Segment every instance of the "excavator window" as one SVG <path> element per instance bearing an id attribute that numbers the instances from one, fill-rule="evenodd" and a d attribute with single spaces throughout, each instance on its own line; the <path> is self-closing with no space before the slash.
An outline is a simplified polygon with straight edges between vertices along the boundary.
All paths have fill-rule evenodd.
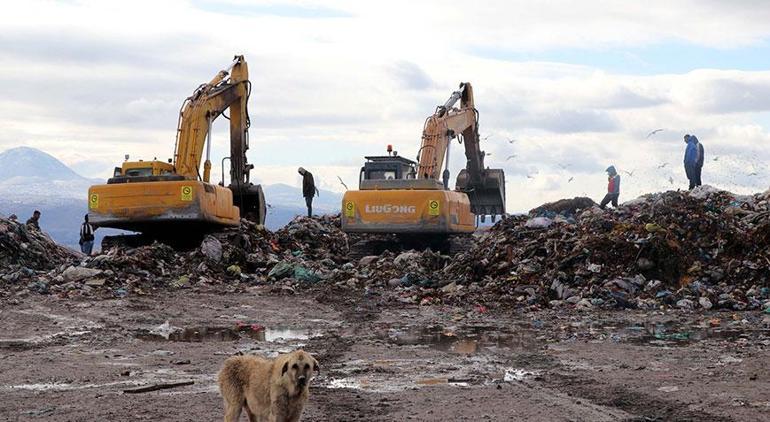
<path id="1" fill-rule="evenodd" d="M 386 171 L 380 170 L 382 171 L 370 171 L 368 175 L 368 179 L 373 180 L 391 180 L 395 179 L 397 175 L 396 171 Z"/>
<path id="2" fill-rule="evenodd" d="M 151 166 L 150 168 L 137 168 L 126 170 L 126 174 L 124 174 L 128 177 L 139 177 L 152 176 L 153 174 Z"/>

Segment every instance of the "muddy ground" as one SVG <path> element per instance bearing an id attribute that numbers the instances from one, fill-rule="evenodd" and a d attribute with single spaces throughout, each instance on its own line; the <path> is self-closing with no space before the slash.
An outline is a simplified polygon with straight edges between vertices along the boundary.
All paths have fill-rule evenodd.
<path id="1" fill-rule="evenodd" d="M 222 405 L 215 382 L 216 372 L 227 357 L 238 352 L 269 355 L 302 347 L 315 354 L 321 364 L 321 375 L 314 381 L 303 421 L 495 420 L 602 421 L 755 421 L 770 419 L 770 314 L 722 312 L 702 313 L 623 311 L 579 311 L 567 309 L 532 312 L 486 309 L 473 304 L 463 307 L 396 305 L 377 294 L 362 295 L 341 291 L 318 291 L 289 295 L 256 286 L 242 291 L 184 291 L 149 297 L 80 301 L 33 295 L 0 303 L 0 419 L 9 420 L 212 421 L 222 418 Z M 123 392 L 143 386 L 192 381 L 191 385 L 137 394 Z"/>

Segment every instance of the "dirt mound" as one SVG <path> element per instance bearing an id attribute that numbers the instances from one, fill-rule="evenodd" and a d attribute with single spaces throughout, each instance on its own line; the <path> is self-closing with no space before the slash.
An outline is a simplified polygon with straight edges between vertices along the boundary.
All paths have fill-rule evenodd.
<path id="1" fill-rule="evenodd" d="M 33 270 L 49 270 L 77 257 L 77 253 L 57 244 L 46 234 L 38 230 L 32 229 L 17 221 L 0 218 L 0 264 L 3 268 L 3 273 L 7 273 L 11 270 L 22 268 Z"/>

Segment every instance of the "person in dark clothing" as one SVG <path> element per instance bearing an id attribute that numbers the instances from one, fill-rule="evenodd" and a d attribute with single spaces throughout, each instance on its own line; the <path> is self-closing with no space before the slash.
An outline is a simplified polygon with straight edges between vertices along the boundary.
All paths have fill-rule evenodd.
<path id="1" fill-rule="evenodd" d="M 703 145 L 695 135 L 691 135 L 691 138 L 693 138 L 697 147 L 697 156 L 693 174 L 695 181 L 695 186 L 701 186 L 702 184 L 701 178 L 704 161 L 704 149 Z"/>
<path id="2" fill-rule="evenodd" d="M 313 175 L 308 171 L 301 167 L 298 170 L 299 174 L 303 176 L 303 196 L 305 199 L 308 210 L 308 217 L 312 217 L 312 203 L 314 196 L 320 195 L 318 189 L 315 187 Z"/>
<path id="3" fill-rule="evenodd" d="M 697 165 L 698 163 L 698 145 L 697 138 L 686 133 L 684 140 L 687 144 L 683 161 L 687 177 L 689 181 L 689 188 L 691 191 L 694 187 L 699 185 L 699 173 Z"/>
<path id="4" fill-rule="evenodd" d="M 80 230 L 80 239 L 79 244 L 80 244 L 82 253 L 89 255 L 91 254 L 95 238 L 94 233 L 96 229 L 89 223 L 88 214 L 86 214 Z"/>
<path id="5" fill-rule="evenodd" d="M 600 204 L 600 208 L 603 209 L 611 202 L 613 207 L 618 208 L 618 201 L 620 190 L 620 176 L 617 172 L 614 166 L 610 165 L 606 170 L 608 174 L 608 191 L 603 199 Z"/>
<path id="6" fill-rule="evenodd" d="M 35 210 L 32 215 L 26 222 L 26 226 L 31 229 L 35 230 L 40 231 L 39 220 L 41 215 L 40 211 L 36 210 Z"/>

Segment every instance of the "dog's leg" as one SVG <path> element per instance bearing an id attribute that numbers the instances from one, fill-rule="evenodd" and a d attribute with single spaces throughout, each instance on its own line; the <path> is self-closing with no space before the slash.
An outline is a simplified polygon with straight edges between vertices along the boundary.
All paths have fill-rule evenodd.
<path id="1" fill-rule="evenodd" d="M 224 422 L 237 422 L 239 421 L 243 404 L 239 403 L 236 404 L 225 402 L 225 413 Z"/>
<path id="2" fill-rule="evenodd" d="M 244 405 L 244 408 L 249 420 L 249 422 L 261 422 L 256 415 L 252 412 L 248 406 L 249 405 Z"/>

